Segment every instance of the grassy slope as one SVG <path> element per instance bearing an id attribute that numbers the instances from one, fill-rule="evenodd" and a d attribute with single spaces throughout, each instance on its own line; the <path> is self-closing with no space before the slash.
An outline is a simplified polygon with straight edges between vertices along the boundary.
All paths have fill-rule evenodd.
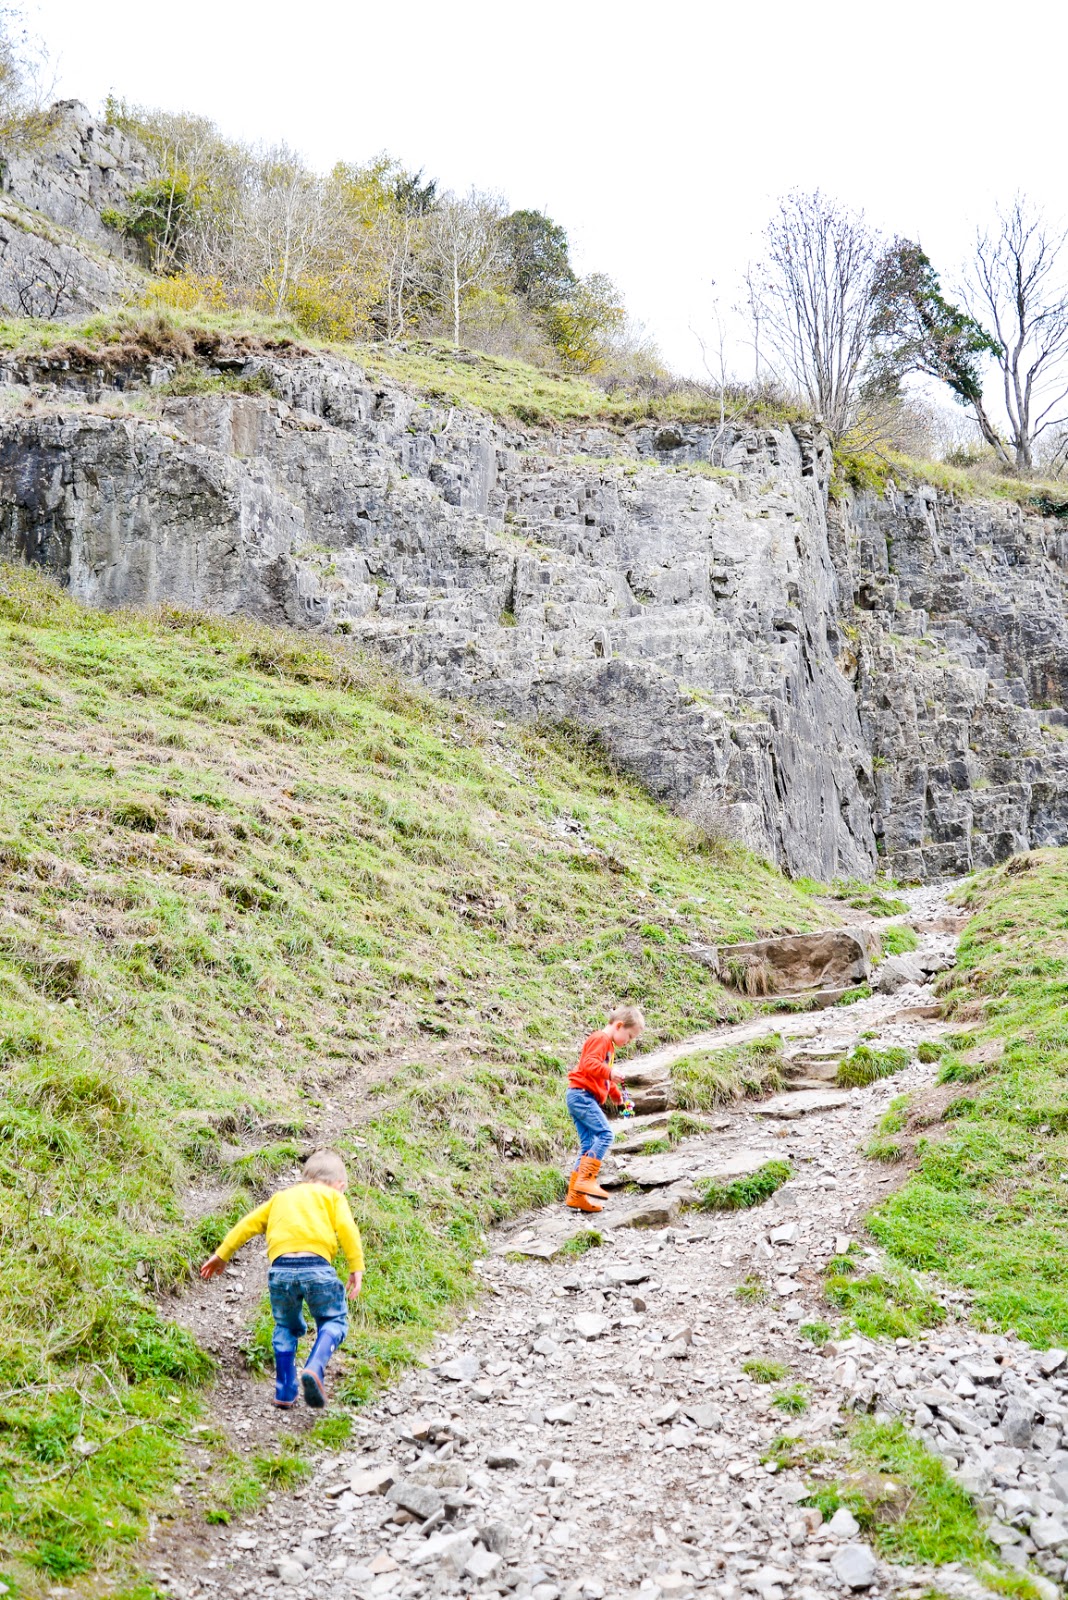
<path id="1" fill-rule="evenodd" d="M 77 1573 L 129 1543 L 180 1473 L 208 1361 L 184 1332 L 159 1318 L 151 1293 L 180 1283 L 226 1222 L 277 1180 L 289 1181 L 303 1139 L 329 1134 L 347 1151 L 371 1268 L 344 1369 L 345 1395 L 356 1400 L 413 1351 L 469 1289 L 468 1266 L 493 1215 L 558 1195 L 562 1147 L 561 1067 L 578 1040 L 619 997 L 646 1004 L 651 1046 L 739 1011 L 686 951 L 687 943 L 811 926 L 825 918 L 809 897 L 742 852 L 715 850 L 584 750 L 410 693 L 370 663 L 297 637 L 170 612 L 157 617 L 89 614 L 26 572 L 0 568 L 0 884 L 0 1131 L 0 1572 L 35 1563 L 43 1578 Z M 189 1191 L 213 1195 L 215 1214 L 197 1219 L 182 1206 Z M 277 1481 L 286 1464 L 266 1462 L 261 1482 Z"/>
<path id="2" fill-rule="evenodd" d="M 1068 942 L 1068 851 L 1041 851 L 983 875 L 969 890 L 965 904 L 974 913 L 964 934 L 948 994 L 949 1013 L 958 1015 L 961 1030 L 944 1056 L 938 1075 L 950 1104 L 941 1121 L 917 1145 L 918 1167 L 902 1188 L 876 1210 L 869 1222 L 875 1235 L 902 1263 L 933 1271 L 972 1292 L 977 1314 L 997 1329 L 1013 1328 L 1038 1347 L 1068 1342 L 1068 1279 L 1063 1268 L 1068 1246 Z M 910 1124 L 907 1104 L 891 1109 L 875 1152 L 892 1158 Z"/>

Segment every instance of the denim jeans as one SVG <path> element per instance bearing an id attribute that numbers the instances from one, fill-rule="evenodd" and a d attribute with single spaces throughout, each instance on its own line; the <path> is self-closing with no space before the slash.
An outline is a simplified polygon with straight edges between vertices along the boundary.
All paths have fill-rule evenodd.
<path id="1" fill-rule="evenodd" d="M 604 1111 L 594 1095 L 586 1089 L 569 1088 L 566 1095 L 567 1109 L 577 1129 L 580 1145 L 580 1154 L 575 1164 L 576 1168 L 583 1157 L 590 1155 L 602 1161 L 613 1140 L 613 1132 Z"/>
<path id="2" fill-rule="evenodd" d="M 279 1354 L 295 1352 L 300 1338 L 308 1330 L 302 1311 L 305 1301 L 316 1324 L 318 1334 L 327 1328 L 335 1334 L 337 1343 L 343 1342 L 347 1329 L 347 1309 L 345 1288 L 332 1264 L 319 1256 L 278 1256 L 268 1269 L 268 1285 L 271 1310 L 274 1321 L 273 1348 Z"/>

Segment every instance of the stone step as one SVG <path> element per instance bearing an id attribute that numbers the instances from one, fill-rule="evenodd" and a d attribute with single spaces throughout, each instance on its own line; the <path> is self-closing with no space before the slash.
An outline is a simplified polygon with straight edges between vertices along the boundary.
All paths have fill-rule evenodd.
<path id="1" fill-rule="evenodd" d="M 756 1115 L 777 1119 L 792 1120 L 803 1115 L 840 1109 L 850 1104 L 850 1095 L 844 1091 L 833 1091 L 822 1088 L 796 1092 L 786 1092 L 754 1107 Z"/>

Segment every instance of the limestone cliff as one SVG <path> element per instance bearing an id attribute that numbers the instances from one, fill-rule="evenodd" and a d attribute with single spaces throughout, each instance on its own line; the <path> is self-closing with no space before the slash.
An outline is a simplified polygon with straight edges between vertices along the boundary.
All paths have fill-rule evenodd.
<path id="1" fill-rule="evenodd" d="M 166 365 L 109 379 L 102 371 L 8 367 L 8 396 L 36 395 L 34 411 L 10 405 L 0 420 L 0 551 L 46 564 L 94 605 L 171 601 L 352 635 L 440 694 L 470 696 L 511 716 L 574 721 L 599 733 L 619 764 L 706 825 L 741 836 L 797 873 L 868 874 L 879 860 L 910 878 L 966 869 L 1028 844 L 1068 838 L 1068 761 L 1061 746 L 1066 648 L 1063 540 L 1055 525 L 1008 506 L 956 505 L 925 489 L 828 509 L 826 443 L 805 428 L 736 430 L 709 469 L 711 430 L 694 426 L 538 433 L 423 400 L 330 356 L 250 357 L 240 370 L 270 384 L 271 395 L 155 396 Z M 125 412 L 108 387 L 123 383 Z"/>
<path id="2" fill-rule="evenodd" d="M 137 275 L 121 236 L 105 224 L 102 213 L 123 208 L 130 195 L 154 176 L 148 153 L 119 130 L 94 117 L 77 101 L 57 103 L 27 137 L 0 151 L 0 311 L 15 315 L 45 317 L 83 313 L 117 303 L 136 287 Z"/>

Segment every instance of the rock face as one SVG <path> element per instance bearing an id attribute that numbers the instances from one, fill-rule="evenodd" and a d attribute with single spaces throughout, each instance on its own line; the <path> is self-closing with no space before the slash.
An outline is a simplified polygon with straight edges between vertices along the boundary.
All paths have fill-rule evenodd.
<path id="1" fill-rule="evenodd" d="M 121 235 L 104 223 L 102 213 L 123 208 L 131 194 L 154 175 L 148 153 L 119 130 L 99 122 L 79 102 L 71 101 L 53 105 L 43 126 L 26 141 L 4 151 L 0 163 L 0 309 L 10 314 L 49 317 L 88 312 L 121 301 L 137 285 Z"/>
<path id="2" fill-rule="evenodd" d="M 1065 696 L 1068 685 L 1068 543 L 1061 523 L 1004 503 L 958 504 L 922 486 L 907 494 L 891 489 L 883 497 L 866 496 L 830 530 L 838 566 L 856 600 L 853 615 L 859 638 L 857 689 L 865 743 L 873 758 L 877 823 L 886 857 L 902 877 L 924 877 L 968 871 L 1030 846 L 1063 843 L 1068 835 L 1068 753 Z"/>
<path id="3" fill-rule="evenodd" d="M 156 397 L 118 416 L 113 389 L 157 388 L 172 370 L 156 357 L 125 373 L 10 365 L 0 378 L 40 397 L 33 414 L 11 406 L 0 423 L 0 552 L 44 564 L 93 605 L 177 603 L 350 635 L 432 689 L 520 717 L 573 722 L 599 735 L 614 760 L 710 831 L 740 838 L 795 872 L 869 875 L 879 859 L 905 877 L 962 871 L 1025 846 L 1068 839 L 1065 574 L 1068 546 L 1056 523 L 1003 506 L 958 506 L 927 489 L 828 508 L 829 451 L 808 428 L 741 429 L 715 445 L 706 427 L 638 425 L 620 433 L 581 427 L 548 435 L 415 397 L 334 357 L 248 358 L 242 375 L 261 373 L 274 394 Z"/>

